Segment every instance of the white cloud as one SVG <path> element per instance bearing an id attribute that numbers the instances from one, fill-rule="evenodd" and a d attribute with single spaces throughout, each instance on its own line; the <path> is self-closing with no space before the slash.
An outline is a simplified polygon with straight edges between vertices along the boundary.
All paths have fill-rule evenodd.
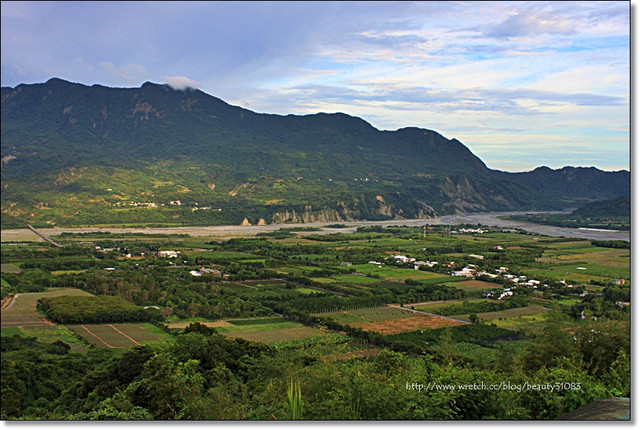
<path id="1" fill-rule="evenodd" d="M 552 34 L 571 35 L 576 33 L 575 22 L 558 13 L 551 13 L 544 11 L 531 11 L 510 15 L 507 19 L 496 25 L 487 31 L 486 35 L 490 37 L 503 38 L 509 38 L 522 36 L 546 34 Z"/>
<path id="2" fill-rule="evenodd" d="M 175 90 L 184 90 L 188 88 L 198 88 L 203 85 L 196 81 L 184 76 L 166 76 L 162 78 L 169 86 Z"/>

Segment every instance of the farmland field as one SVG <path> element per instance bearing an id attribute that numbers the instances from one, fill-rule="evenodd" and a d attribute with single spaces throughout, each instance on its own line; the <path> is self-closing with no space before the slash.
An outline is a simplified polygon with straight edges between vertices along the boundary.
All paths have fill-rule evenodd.
<path id="1" fill-rule="evenodd" d="M 431 303 L 423 304 L 412 306 L 417 310 L 434 313 L 438 314 L 438 310 L 452 305 L 460 305 L 464 303 L 464 302 L 473 303 L 488 302 L 488 299 L 468 299 L 466 300 L 459 300 L 439 301 Z"/>
<path id="2" fill-rule="evenodd" d="M 524 327 L 532 327 L 544 323 L 548 317 L 548 313 L 544 312 L 530 315 L 523 315 L 518 317 L 514 317 L 492 320 L 490 324 L 494 324 L 498 327 L 514 330 L 518 330 Z"/>
<path id="3" fill-rule="evenodd" d="M 392 319 L 405 318 L 413 316 L 413 313 L 409 311 L 391 307 L 384 307 L 380 308 L 372 308 L 329 313 L 317 314 L 323 316 L 328 317 L 337 321 L 346 323 L 351 322 L 372 322 Z"/>
<path id="4" fill-rule="evenodd" d="M 323 335 L 324 332 L 315 328 L 299 325 L 298 327 L 272 330 L 233 332 L 224 333 L 225 336 L 242 338 L 248 340 L 269 343 L 269 342 L 284 341 L 309 337 L 314 336 Z"/>
<path id="5" fill-rule="evenodd" d="M 439 278 L 443 278 L 442 274 L 410 269 L 405 269 L 386 266 L 380 266 L 372 264 L 353 265 L 352 267 L 355 271 L 367 275 L 379 276 L 381 278 L 400 281 L 403 281 L 407 279 L 417 280 L 421 280 Z"/>
<path id="6" fill-rule="evenodd" d="M 21 269 L 15 265 L 11 263 L 2 263 L 0 266 L 0 271 L 3 273 L 20 273 Z"/>
<path id="7" fill-rule="evenodd" d="M 577 407 L 603 396 L 629 396 L 625 373 L 631 364 L 628 333 L 611 324 L 628 324 L 630 313 L 630 282 L 613 283 L 629 273 L 629 249 L 594 247 L 590 241 L 496 232 L 488 235 L 446 235 L 444 226 L 424 237 L 422 227 L 371 228 L 342 236 L 266 237 L 227 240 L 117 236 L 60 238 L 63 249 L 42 245 L 3 246 L 3 260 L 22 271 L 2 274 L 5 307 L 17 293 L 19 299 L 3 313 L 3 376 L 22 397 L 3 396 L 2 412 L 18 419 L 61 417 L 151 416 L 167 420 L 167 400 L 174 393 L 187 393 L 190 409 L 175 409 L 176 413 L 194 413 L 193 419 L 290 419 L 286 391 L 296 377 L 303 394 L 305 418 L 358 419 L 526 419 L 555 418 L 562 408 Z M 113 323 L 126 319 L 69 320 L 69 326 L 50 324 L 36 308 L 37 299 L 52 295 L 89 294 L 78 290 L 51 290 L 40 294 L 48 285 L 73 286 L 93 293 L 87 298 L 116 297 L 146 309 L 147 323 Z M 409 392 L 404 381 L 473 382 L 482 380 L 510 380 L 526 381 L 578 381 L 585 384 L 581 392 L 563 393 L 466 392 Z M 497 266 L 509 267 L 512 275 L 540 279 L 536 290 L 519 284 L 506 299 L 484 298 L 480 292 L 514 286 L 504 279 L 470 278 L 416 270 L 389 261 L 397 253 L 423 260 L 449 262 L 457 269 L 473 263 L 477 270 L 495 274 Z M 157 249 L 175 249 L 185 256 L 181 261 L 157 257 Z M 216 268 L 221 275 L 190 276 L 190 272 L 205 267 Z M 380 266 L 362 263 L 369 261 L 391 263 Z M 190 327 L 195 322 L 216 330 Z M 134 260 L 124 257 L 129 253 L 142 256 Z M 79 309 L 69 306 L 69 313 L 79 315 Z M 469 256 L 482 253 L 483 261 Z M 234 338 L 258 342 L 235 342 Z"/>
<path id="8" fill-rule="evenodd" d="M 339 323 L 348 325 L 360 328 L 366 331 L 375 331 L 384 334 L 393 334 L 425 328 L 437 328 L 464 324 L 464 322 L 460 322 L 447 318 L 431 315 L 420 314 L 395 307 L 365 309 L 330 313 L 321 315 L 330 318 Z"/>
<path id="9" fill-rule="evenodd" d="M 263 324 L 259 323 L 247 325 L 236 325 L 224 326 L 218 327 L 218 332 L 226 334 L 229 333 L 252 332 L 255 331 L 269 331 L 285 329 L 296 328 L 301 327 L 301 324 L 295 322 L 289 321 L 282 319 L 280 322 Z"/>
<path id="10" fill-rule="evenodd" d="M 222 327 L 229 327 L 233 325 L 226 321 L 197 321 L 197 322 L 206 326 L 215 328 Z M 170 329 L 183 329 L 185 328 L 195 321 L 182 321 L 178 322 L 174 322 L 168 323 L 165 325 Z"/>
<path id="11" fill-rule="evenodd" d="M 22 293 L 17 295 L 13 305 L 9 305 L 1 311 L 1 328 L 10 327 L 43 326 L 49 326 L 54 325 L 38 313 L 36 309 L 37 301 L 42 298 L 49 297 L 55 297 L 67 295 L 84 296 L 92 295 L 82 290 L 74 289 L 58 289 L 45 292 L 31 293 Z"/>
<path id="12" fill-rule="evenodd" d="M 381 279 L 372 278 L 364 275 L 358 274 L 346 274 L 344 275 L 340 275 L 332 277 L 331 279 L 334 280 L 353 283 L 367 285 L 374 285 L 379 283 Z"/>
<path id="13" fill-rule="evenodd" d="M 122 348 L 136 346 L 149 341 L 158 341 L 162 338 L 151 332 L 146 328 L 141 325 L 135 324 L 86 324 L 82 325 L 68 325 L 67 327 L 90 344 L 101 348 L 105 347 L 110 348 Z"/>
<path id="14" fill-rule="evenodd" d="M 466 280 L 468 281 L 463 281 L 446 283 L 445 285 L 454 287 L 462 289 L 466 291 L 483 290 L 502 288 L 502 285 L 490 282 L 479 280 Z"/>
<path id="15" fill-rule="evenodd" d="M 420 329 L 434 329 L 455 326 L 465 324 L 462 322 L 442 317 L 431 315 L 417 314 L 404 318 L 392 319 L 363 323 L 349 324 L 355 327 L 368 331 L 378 332 L 382 334 L 392 334 L 408 332 Z"/>
<path id="16" fill-rule="evenodd" d="M 201 324 L 215 328 L 221 334 L 230 337 L 237 337 L 249 340 L 264 342 L 284 341 L 289 340 L 324 334 L 323 332 L 316 328 L 308 327 L 296 322 L 290 321 L 277 317 L 269 317 L 265 318 L 245 319 L 234 320 L 234 319 L 215 321 L 197 321 Z M 167 324 L 167 327 L 171 329 L 185 329 L 192 321 L 184 321 L 182 322 L 175 322 Z"/>
<path id="17" fill-rule="evenodd" d="M 538 261 L 547 263 L 562 264 L 569 262 L 576 261 L 599 264 L 616 267 L 628 267 L 630 252 L 626 249 L 615 249 L 597 248 L 593 247 L 586 252 L 582 253 L 560 254 L 559 256 L 556 250 L 544 252 L 543 257 L 539 258 Z"/>
<path id="18" fill-rule="evenodd" d="M 49 325 L 45 326 L 34 326 L 12 327 L 2 329 L 2 336 L 8 336 L 17 335 L 27 337 L 34 337 L 43 342 L 50 343 L 60 340 L 70 346 L 70 350 L 74 352 L 86 353 L 87 347 L 81 342 L 80 342 L 75 334 L 65 327 L 60 325 Z"/>
<path id="19" fill-rule="evenodd" d="M 516 318 L 524 316 L 533 315 L 549 311 L 551 309 L 536 305 L 530 305 L 530 306 L 508 309 L 500 311 L 477 313 L 478 318 L 482 321 L 492 321 L 502 318 Z M 451 317 L 469 321 L 469 314 L 462 315 L 455 315 Z"/>

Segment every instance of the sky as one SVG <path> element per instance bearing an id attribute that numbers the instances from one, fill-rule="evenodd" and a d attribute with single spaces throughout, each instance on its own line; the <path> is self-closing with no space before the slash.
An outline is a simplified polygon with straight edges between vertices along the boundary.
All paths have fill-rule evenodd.
<path id="1" fill-rule="evenodd" d="M 631 3 L 627 1 L 481 2 L 477 1 L 367 2 L 27 2 L 1 1 L 1 86 L 46 82 L 51 76 L 89 85 L 98 84 L 114 87 L 138 87 L 145 82 L 167 83 L 176 88 L 193 87 L 231 103 L 260 113 L 303 114 L 342 112 L 364 119 L 380 130 L 418 127 L 437 131 L 449 139 L 458 139 L 491 168 L 508 171 L 528 171 L 537 167 L 594 166 L 604 170 L 630 169 L 630 27 Z"/>

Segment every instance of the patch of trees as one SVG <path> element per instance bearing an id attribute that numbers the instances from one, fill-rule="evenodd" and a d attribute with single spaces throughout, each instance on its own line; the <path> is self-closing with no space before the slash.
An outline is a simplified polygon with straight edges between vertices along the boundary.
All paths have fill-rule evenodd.
<path id="1" fill-rule="evenodd" d="M 333 294 L 329 294 L 325 296 L 312 296 L 302 297 L 288 301 L 288 306 L 297 309 L 307 311 L 311 313 L 331 312 L 335 311 L 350 310 L 362 308 L 369 308 L 381 306 L 392 301 L 392 297 L 381 295 L 377 296 L 359 297 L 344 297 Z"/>
<path id="2" fill-rule="evenodd" d="M 609 248 L 622 249 L 631 249 L 630 241 L 616 240 L 592 240 L 591 243 L 593 246 Z"/>
<path id="3" fill-rule="evenodd" d="M 130 302 L 120 297 L 112 296 L 61 296 L 39 299 L 38 306 L 51 320 L 60 324 L 80 324 L 105 323 L 138 322 L 157 320 L 161 319 L 160 313 L 152 309 L 145 309 Z"/>
<path id="4" fill-rule="evenodd" d="M 518 335 L 514 331 L 493 325 L 479 324 L 468 324 L 456 326 L 441 328 L 433 330 L 428 329 L 418 330 L 410 332 L 394 334 L 385 336 L 385 339 L 390 342 L 409 342 L 421 347 L 430 344 L 440 343 L 447 335 L 450 342 L 460 342 L 477 343 L 485 346 L 489 345 L 488 341 L 497 338 L 502 338 Z"/>

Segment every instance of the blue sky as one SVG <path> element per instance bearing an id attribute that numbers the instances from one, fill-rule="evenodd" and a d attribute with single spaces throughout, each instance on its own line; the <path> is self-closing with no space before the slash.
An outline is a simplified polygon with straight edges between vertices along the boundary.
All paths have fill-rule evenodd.
<path id="1" fill-rule="evenodd" d="M 342 112 L 363 118 L 382 131 L 411 126 L 431 129 L 464 143 L 491 168 L 520 172 L 544 165 L 554 168 L 566 166 L 595 166 L 605 170 L 630 169 L 630 3 L 625 1 L 551 2 L 181 2 L 1 2 L 1 86 L 43 82 L 54 76 L 75 82 L 120 87 L 136 87 L 147 81 L 194 87 L 229 102 L 261 113 L 304 114 L 323 112 Z"/>

